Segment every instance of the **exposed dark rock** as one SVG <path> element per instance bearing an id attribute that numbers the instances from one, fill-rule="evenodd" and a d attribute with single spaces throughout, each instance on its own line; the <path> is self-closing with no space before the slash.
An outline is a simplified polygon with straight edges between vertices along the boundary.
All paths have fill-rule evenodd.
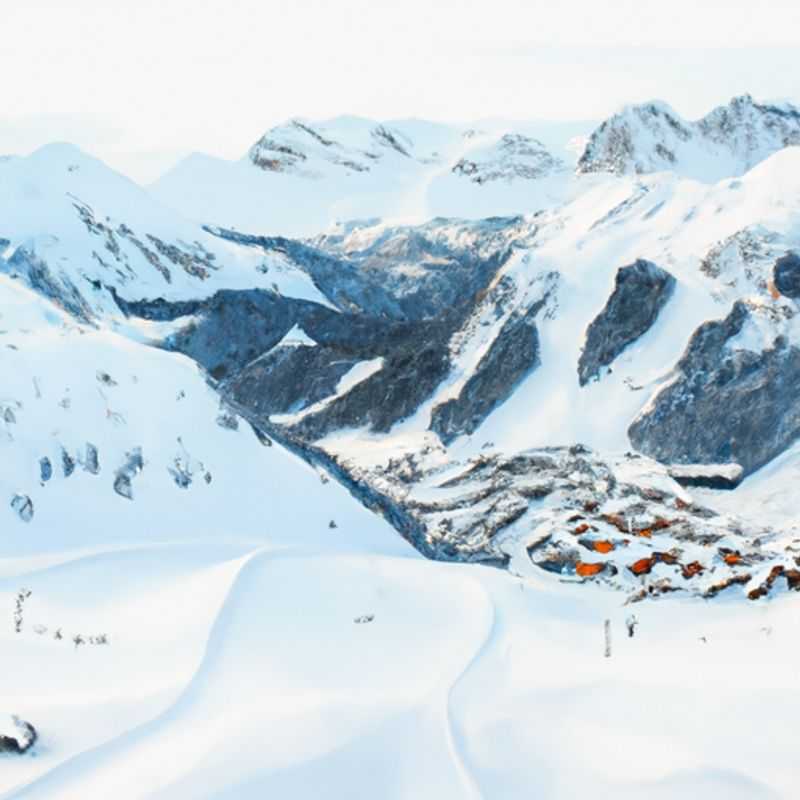
<path id="1" fill-rule="evenodd" d="M 35 743 L 38 737 L 35 728 L 29 723 L 14 716 L 9 717 L 10 724 L 4 725 L 3 731 L 0 735 L 0 753 L 5 753 L 22 754 L 29 750 Z"/>
<path id="2" fill-rule="evenodd" d="M 472 434 L 492 411 L 509 397 L 522 379 L 539 365 L 539 341 L 535 318 L 546 300 L 541 300 L 529 308 L 523 315 L 510 317 L 503 326 L 487 352 L 481 359 L 477 367 L 465 384 L 457 397 L 435 407 L 432 413 L 430 429 L 436 432 L 444 443 L 448 444 L 459 435 Z"/>
<path id="3" fill-rule="evenodd" d="M 293 429 L 294 434 L 304 439 L 313 441 L 336 429 L 367 426 L 376 432 L 386 432 L 397 422 L 410 416 L 448 374 L 451 366 L 447 344 L 459 320 L 444 314 L 440 320 L 419 322 L 412 326 L 396 329 L 397 337 L 392 348 L 386 352 L 382 368 L 316 413 L 303 418 Z"/>
<path id="4" fill-rule="evenodd" d="M 32 500 L 29 496 L 20 494 L 15 494 L 11 501 L 11 507 L 23 522 L 30 522 L 34 515 L 34 508 Z"/>
<path id="5" fill-rule="evenodd" d="M 186 489 L 192 484 L 193 476 L 191 469 L 184 459 L 180 457 L 176 457 L 168 470 L 176 485 L 180 488 Z"/>
<path id="6" fill-rule="evenodd" d="M 126 499 L 132 500 L 133 496 L 132 479 L 144 468 L 144 464 L 141 447 L 137 447 L 125 455 L 126 459 L 122 466 L 116 471 L 114 483 L 113 487 L 115 492 Z"/>
<path id="7" fill-rule="evenodd" d="M 254 434 L 261 445 L 267 447 L 272 447 L 272 441 L 263 430 L 256 425 L 251 422 L 250 426 Z"/>
<path id="8" fill-rule="evenodd" d="M 401 142 L 401 139 L 406 139 L 398 131 L 394 131 L 384 125 L 379 125 L 371 131 L 371 135 L 376 142 L 381 145 L 390 148 L 407 157 L 412 157 L 409 151 L 411 143 L 409 141 Z"/>
<path id="9" fill-rule="evenodd" d="M 238 418 L 235 414 L 225 409 L 222 408 L 216 419 L 218 425 L 223 428 L 234 431 L 238 430 L 239 425 Z"/>
<path id="10" fill-rule="evenodd" d="M 52 463 L 48 457 L 44 457 L 39 460 L 40 474 L 40 479 L 42 483 L 48 482 L 51 478 L 53 473 Z"/>
<path id="11" fill-rule="evenodd" d="M 162 322 L 191 314 L 194 321 L 166 339 L 162 346 L 185 353 L 202 365 L 221 386 L 224 396 L 255 411 L 259 422 L 276 413 L 295 413 L 333 394 L 342 375 L 360 361 L 383 358 L 383 368 L 297 424 L 292 434 L 311 441 L 336 428 L 368 426 L 382 432 L 415 411 L 451 369 L 448 342 L 472 311 L 474 302 L 508 258 L 517 239 L 532 236 L 536 228 L 519 216 L 470 222 L 436 220 L 424 226 L 377 229 L 368 235 L 328 234 L 315 241 L 316 246 L 279 237 L 258 237 L 213 228 L 208 231 L 236 243 L 280 254 L 306 273 L 339 310 L 265 290 L 221 291 L 204 300 L 170 304 L 163 300 L 129 301 L 111 292 L 122 312 Z M 506 370 L 511 383 L 532 364 L 536 342 L 521 350 Z M 300 326 L 318 346 L 277 346 L 294 325 Z M 508 394 L 497 387 L 489 404 L 490 408 Z"/>
<path id="12" fill-rule="evenodd" d="M 784 450 L 800 436 L 800 350 L 778 335 L 770 348 L 761 352 L 729 348 L 728 343 L 738 335 L 753 312 L 744 302 L 736 302 L 725 320 L 708 322 L 697 328 L 676 368 L 677 376 L 655 396 L 644 413 L 633 422 L 628 432 L 632 444 L 639 450 L 665 463 L 686 464 L 741 464 L 746 475 L 759 468 Z"/>
<path id="13" fill-rule="evenodd" d="M 228 389 L 239 402 L 246 398 L 250 407 L 259 414 L 295 413 L 333 394 L 340 379 L 359 361 L 336 348 L 286 345 L 277 347 L 250 364 L 235 377 Z"/>
<path id="14" fill-rule="evenodd" d="M 112 378 L 108 373 L 102 370 L 98 370 L 96 374 L 97 380 L 105 386 L 110 388 L 118 385 L 117 381 Z"/>
<path id="15" fill-rule="evenodd" d="M 189 314 L 194 315 L 197 320 L 165 340 L 164 347 L 184 353 L 197 361 L 217 380 L 231 379 L 277 345 L 294 325 L 298 325 L 322 347 L 329 347 L 339 352 L 339 356 L 355 361 L 372 358 L 391 350 L 397 340 L 407 340 L 415 328 L 413 324 L 360 314 L 341 313 L 312 302 L 283 297 L 272 292 L 254 289 L 241 291 L 224 290 L 203 301 L 189 304 L 183 303 L 169 304 L 162 300 L 150 301 L 126 301 L 116 298 L 120 308 L 127 314 L 157 321 L 171 320 Z"/>
<path id="16" fill-rule="evenodd" d="M 534 138 L 518 134 L 504 134 L 486 156 L 477 161 L 466 158 L 461 159 L 451 168 L 454 174 L 463 176 L 480 185 L 494 181 L 502 180 L 510 182 L 516 179 L 533 180 L 545 177 L 564 170 L 566 166 L 563 161 L 550 153 L 542 142 Z"/>
<path id="17" fill-rule="evenodd" d="M 774 266 L 773 277 L 775 286 L 780 293 L 788 297 L 795 299 L 800 298 L 800 255 L 793 252 L 788 252 L 776 261 Z"/>
<path id="18" fill-rule="evenodd" d="M 578 370 L 580 384 L 584 385 L 591 379 L 599 376 L 602 368 L 609 365 L 632 343 L 650 329 L 662 309 L 673 293 L 676 281 L 672 275 L 649 261 L 639 259 L 634 264 L 618 269 L 614 289 L 604 308 L 588 327 L 586 334 L 586 342 L 579 361 Z"/>
<path id="19" fill-rule="evenodd" d="M 282 254 L 306 272 L 323 294 L 331 300 L 342 311 L 358 313 L 368 313 L 374 316 L 383 316 L 395 319 L 405 319 L 405 313 L 382 283 L 376 280 L 348 259 L 332 255 L 302 242 L 282 237 L 268 237 L 254 236 L 221 229 L 207 228 L 208 232 L 239 244 L 260 249 L 266 252 Z"/>
<path id="20" fill-rule="evenodd" d="M 69 313 L 82 322 L 90 323 L 94 316 L 90 306 L 70 279 L 64 275 L 56 276 L 45 261 L 23 247 L 18 247 L 7 262 L 0 260 L 0 265 L 7 264 L 11 274 L 21 274 L 30 287 L 49 299 L 56 305 Z"/>
<path id="21" fill-rule="evenodd" d="M 98 450 L 96 446 L 88 442 L 87 441 L 85 448 L 85 453 L 82 462 L 83 469 L 93 475 L 98 475 L 100 471 L 99 458 Z"/>
<path id="22" fill-rule="evenodd" d="M 322 293 L 342 311 L 402 321 L 430 319 L 446 310 L 465 303 L 485 287 L 508 258 L 515 242 L 535 235 L 535 228 L 522 217 L 498 217 L 474 222 L 457 221 L 438 218 L 422 226 L 403 226 L 380 229 L 380 233 L 366 237 L 366 244 L 360 237 L 350 238 L 353 229 L 347 228 L 343 234 L 332 233 L 319 236 L 310 244 L 280 237 L 260 237 L 217 228 L 207 228 L 208 232 L 240 244 L 283 255 L 308 274 Z"/>
<path id="23" fill-rule="evenodd" d="M 63 446 L 61 449 L 61 459 L 62 471 L 65 478 L 71 476 L 75 469 L 76 465 L 76 461 Z"/>
<path id="24" fill-rule="evenodd" d="M 160 322 L 171 321 L 183 316 L 193 314 L 204 307 L 204 301 L 200 300 L 178 301 L 168 301 L 162 298 L 157 298 L 150 300 L 129 300 L 119 295 L 115 287 L 111 286 L 105 286 L 112 298 L 121 311 L 127 316 L 134 316 Z"/>
<path id="25" fill-rule="evenodd" d="M 169 348 L 184 353 L 205 367 L 215 379 L 220 380 L 234 374 L 248 363 L 275 346 L 296 322 L 297 314 L 294 303 L 283 298 L 272 292 L 262 290 L 226 291 L 218 292 L 193 311 L 197 320 L 171 336 L 164 344 Z M 142 303 L 135 306 L 137 315 L 152 319 L 152 304 Z"/>

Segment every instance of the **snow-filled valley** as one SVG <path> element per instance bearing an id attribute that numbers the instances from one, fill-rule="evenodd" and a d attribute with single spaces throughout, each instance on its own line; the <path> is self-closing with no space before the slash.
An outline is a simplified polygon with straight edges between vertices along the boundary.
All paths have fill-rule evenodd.
<path id="1" fill-rule="evenodd" d="M 239 163 L 194 156 L 146 189 L 69 144 L 0 162 L 0 651 L 0 798 L 397 798 L 754 800 L 797 796 L 794 722 L 800 712 L 800 531 L 796 493 L 800 459 L 800 111 L 744 98 L 689 124 L 661 103 L 629 108 L 592 129 L 477 128 L 342 118 L 322 124 L 294 120 L 263 135 Z"/>

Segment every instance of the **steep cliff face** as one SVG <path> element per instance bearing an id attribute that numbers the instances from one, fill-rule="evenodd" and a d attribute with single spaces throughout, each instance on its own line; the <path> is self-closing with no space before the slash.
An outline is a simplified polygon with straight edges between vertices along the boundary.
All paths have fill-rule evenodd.
<path id="1" fill-rule="evenodd" d="M 530 306 L 526 311 L 508 317 L 485 353 L 456 396 L 435 406 L 431 414 L 430 429 L 436 432 L 443 443 L 448 444 L 459 436 L 473 434 L 490 413 L 511 395 L 518 384 L 540 364 L 539 340 L 536 318 L 548 299 L 544 298 Z"/>
<path id="2" fill-rule="evenodd" d="M 737 302 L 724 320 L 705 323 L 694 334 L 672 377 L 631 426 L 629 433 L 632 444 L 639 450 L 663 461 L 683 463 L 738 463 L 750 474 L 788 448 L 800 436 L 800 398 L 794 388 L 800 385 L 800 348 L 797 343 L 795 319 L 775 321 L 769 310 Z"/>

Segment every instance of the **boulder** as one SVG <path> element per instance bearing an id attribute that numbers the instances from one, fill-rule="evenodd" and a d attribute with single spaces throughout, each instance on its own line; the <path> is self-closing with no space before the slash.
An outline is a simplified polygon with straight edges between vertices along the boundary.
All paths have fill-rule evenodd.
<path id="1" fill-rule="evenodd" d="M 795 299 L 800 298 L 800 255 L 793 252 L 787 252 L 784 256 L 780 257 L 775 263 L 773 271 L 773 281 L 776 289 L 782 294 L 787 297 Z"/>
<path id="2" fill-rule="evenodd" d="M 0 714 L 0 753 L 9 753 L 20 754 L 24 753 L 34 745 L 37 739 L 37 732 L 31 724 L 13 715 Z"/>

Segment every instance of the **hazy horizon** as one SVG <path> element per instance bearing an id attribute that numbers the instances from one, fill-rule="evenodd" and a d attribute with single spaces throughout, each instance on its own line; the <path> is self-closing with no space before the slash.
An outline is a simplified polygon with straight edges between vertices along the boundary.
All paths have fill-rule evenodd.
<path id="1" fill-rule="evenodd" d="M 66 5 L 49 0 L 32 0 L 9 11 L 0 67 L 9 76 L 0 117 L 0 153 L 25 154 L 50 141 L 70 141 L 144 183 L 186 155 L 196 151 L 237 159 L 267 129 L 291 117 L 322 119 L 351 114 L 375 119 L 419 118 L 452 123 L 492 118 L 531 121 L 601 120 L 625 104 L 660 98 L 691 119 L 747 91 L 759 100 L 784 99 L 800 104 L 795 52 L 800 39 L 800 7 L 780 0 L 766 0 L 755 9 L 743 2 L 705 3 L 701 9 L 684 0 L 664 6 L 622 0 L 597 8 L 586 0 L 571 0 L 554 8 L 547 4 L 498 0 L 489 16 L 475 2 L 443 0 L 432 9 L 420 0 L 411 0 L 400 9 L 389 3 L 351 0 L 331 6 L 316 0 L 259 3 L 243 0 L 236 3 L 144 0 L 136 5 L 79 0 Z"/>

